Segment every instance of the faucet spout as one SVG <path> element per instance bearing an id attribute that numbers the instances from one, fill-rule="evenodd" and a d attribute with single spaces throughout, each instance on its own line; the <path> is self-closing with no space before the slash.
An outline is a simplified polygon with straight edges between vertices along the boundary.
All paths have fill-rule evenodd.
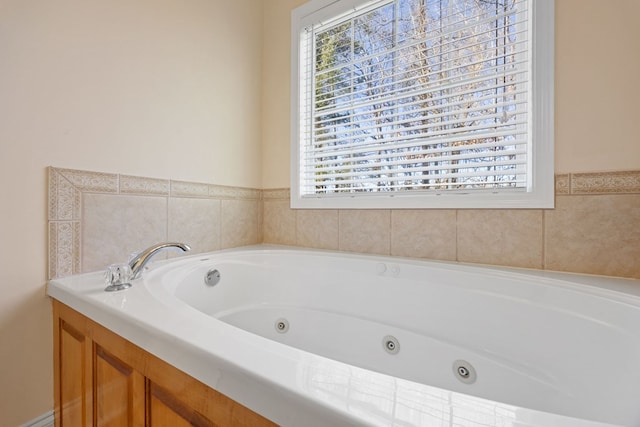
<path id="1" fill-rule="evenodd" d="M 152 246 L 142 251 L 133 257 L 129 262 L 132 276 L 131 279 L 136 279 L 140 277 L 144 268 L 151 258 L 161 251 L 172 249 L 178 249 L 184 252 L 188 252 L 191 248 L 187 245 L 183 243 L 169 242 L 164 243 L 160 243 Z"/>

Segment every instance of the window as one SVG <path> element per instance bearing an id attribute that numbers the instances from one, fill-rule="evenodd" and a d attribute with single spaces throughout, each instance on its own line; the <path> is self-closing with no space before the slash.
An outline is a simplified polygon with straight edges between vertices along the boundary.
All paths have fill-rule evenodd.
<path id="1" fill-rule="evenodd" d="M 292 13 L 292 208 L 553 208 L 553 0 L 312 0 Z"/>

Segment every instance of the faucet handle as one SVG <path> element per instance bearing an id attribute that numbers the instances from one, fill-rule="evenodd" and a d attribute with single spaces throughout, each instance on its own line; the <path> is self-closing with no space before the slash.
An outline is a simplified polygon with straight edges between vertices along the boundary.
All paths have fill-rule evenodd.
<path id="1" fill-rule="evenodd" d="M 107 267 L 105 274 L 105 282 L 108 286 L 104 290 L 110 292 L 122 290 L 129 288 L 132 285 L 129 283 L 133 276 L 131 268 L 127 262 L 123 264 L 113 264 Z"/>

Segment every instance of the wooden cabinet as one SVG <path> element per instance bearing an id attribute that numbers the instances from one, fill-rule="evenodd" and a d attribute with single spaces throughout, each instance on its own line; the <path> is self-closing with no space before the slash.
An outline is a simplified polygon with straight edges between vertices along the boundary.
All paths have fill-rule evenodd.
<path id="1" fill-rule="evenodd" d="M 55 416 L 57 427 L 69 427 L 88 426 L 111 427 L 131 426 L 135 427 L 232 426 L 266 427 L 275 424 L 166 363 L 54 299 L 54 356 Z"/>

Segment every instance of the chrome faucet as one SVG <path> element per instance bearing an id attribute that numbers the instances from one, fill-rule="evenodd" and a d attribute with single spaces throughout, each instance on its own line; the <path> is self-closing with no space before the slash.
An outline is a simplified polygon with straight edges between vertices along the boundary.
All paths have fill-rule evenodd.
<path id="1" fill-rule="evenodd" d="M 182 243 L 168 242 L 154 245 L 136 254 L 129 262 L 129 266 L 131 270 L 131 280 L 136 279 L 140 277 L 144 268 L 151 258 L 161 251 L 171 249 L 179 249 L 187 253 L 191 248 L 187 245 Z"/>

